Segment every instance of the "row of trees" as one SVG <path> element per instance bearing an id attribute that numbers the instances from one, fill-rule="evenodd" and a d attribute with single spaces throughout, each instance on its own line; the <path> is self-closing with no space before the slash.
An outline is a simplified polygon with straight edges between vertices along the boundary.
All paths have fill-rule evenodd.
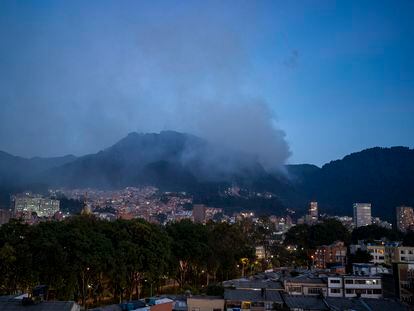
<path id="1" fill-rule="evenodd" d="M 145 294 L 150 295 L 161 289 L 169 279 L 175 279 L 181 289 L 192 288 L 199 288 L 210 283 L 238 276 L 241 272 L 238 267 L 244 257 L 253 261 L 254 255 L 253 244 L 240 225 L 218 224 L 211 223 L 205 226 L 187 221 L 170 224 L 164 228 L 141 220 L 119 220 L 112 222 L 102 221 L 90 216 L 76 216 L 62 222 L 45 222 L 34 226 L 30 226 L 14 220 L 0 227 L 0 294 L 9 294 L 28 291 L 34 286 L 40 284 L 47 284 L 57 299 L 80 301 L 84 306 L 88 303 L 100 304 L 103 300 L 119 301 L 139 297 Z"/>
<path id="2" fill-rule="evenodd" d="M 88 303 L 99 304 L 104 300 L 113 301 L 136 298 L 175 288 L 197 290 L 211 284 L 257 271 L 280 266 L 305 266 L 311 263 L 310 254 L 316 247 L 339 240 L 348 244 L 359 239 L 402 238 L 402 234 L 373 226 L 359 228 L 350 233 L 340 222 L 330 219 L 314 226 L 298 225 L 288 231 L 283 242 L 275 234 L 274 225 L 265 217 L 254 223 L 248 219 L 233 225 L 225 223 L 209 223 L 205 225 L 184 221 L 169 224 L 165 227 L 149 223 L 142 220 L 119 220 L 109 223 L 86 215 L 72 217 L 62 222 L 45 222 L 32 226 L 14 220 L 0 227 L 0 294 L 9 294 L 28 291 L 39 283 L 49 285 L 57 299 L 78 301 L 84 305 Z M 254 249 L 257 245 L 265 246 L 266 258 L 260 262 L 256 260 Z M 358 254 L 354 261 L 369 261 L 368 254 Z M 403 241 L 412 239 L 412 235 L 406 235 Z"/>

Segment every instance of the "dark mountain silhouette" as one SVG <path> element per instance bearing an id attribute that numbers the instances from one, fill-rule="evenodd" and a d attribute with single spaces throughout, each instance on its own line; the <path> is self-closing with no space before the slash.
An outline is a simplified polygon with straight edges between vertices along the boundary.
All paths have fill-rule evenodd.
<path id="1" fill-rule="evenodd" d="M 57 167 L 70 162 L 74 161 L 76 157 L 72 155 L 62 156 L 64 157 L 58 157 L 44 158 L 36 157 L 28 159 L 12 155 L 2 151 L 0 151 L 0 184 L 4 184 L 7 183 L 12 185 L 19 184 L 26 182 L 38 176 L 38 174 L 54 167 Z"/>
<path id="2" fill-rule="evenodd" d="M 333 214 L 352 214 L 352 202 L 371 202 L 373 215 L 392 220 L 395 215 L 395 207 L 404 204 L 414 206 L 414 150 L 404 147 L 381 148 L 377 147 L 350 154 L 341 160 L 332 161 L 321 168 L 306 176 L 297 186 L 306 198 L 317 200 L 323 211 Z"/>
<path id="3" fill-rule="evenodd" d="M 47 183 L 37 177 L 38 175 L 47 170 L 74 161 L 77 157 L 70 155 L 60 157 L 44 158 L 36 157 L 29 159 L 16 156 L 0 151 L 0 208 L 9 206 L 10 196 L 11 194 L 27 190 L 30 190 L 41 193 L 47 190 Z"/>
<path id="4" fill-rule="evenodd" d="M 118 188 L 129 186 L 153 185 L 167 191 L 187 191 L 192 193 L 197 201 L 233 209 L 249 208 L 266 213 L 279 213 L 286 207 L 295 209 L 302 213 L 306 210 L 308 201 L 315 200 L 319 202 L 320 210 L 330 214 L 351 215 L 353 202 L 371 202 L 373 207 L 372 214 L 388 219 L 393 219 L 396 206 L 403 204 L 414 205 L 414 150 L 404 147 L 374 148 L 351 154 L 340 160 L 333 161 L 320 168 L 310 164 L 294 165 L 287 165 L 285 171 L 267 173 L 254 156 L 243 154 L 214 145 L 205 140 L 191 135 L 170 131 L 166 131 L 158 134 L 144 134 L 132 133 L 112 146 L 95 154 L 79 157 L 69 156 L 53 158 L 37 158 L 27 159 L 0 152 L 0 204 L 6 205 L 10 193 L 30 189 L 45 189 L 49 186 L 56 187 L 71 187 Z M 262 192 L 267 191 L 273 194 L 271 201 L 249 195 L 236 198 L 223 197 L 224 189 L 231 185 L 238 185 L 250 191 Z"/>
<path id="5" fill-rule="evenodd" d="M 250 156 L 219 148 L 200 138 L 191 135 L 170 131 L 165 131 L 158 134 L 144 134 L 132 133 L 112 146 L 95 154 L 80 157 L 73 161 L 59 167 L 52 168 L 43 173 L 41 179 L 47 179 L 52 185 L 74 187 L 87 187 L 116 188 L 134 185 L 154 185 L 170 190 L 170 188 L 185 190 L 199 183 L 206 182 L 214 182 L 251 180 L 266 174 L 263 168 Z"/>

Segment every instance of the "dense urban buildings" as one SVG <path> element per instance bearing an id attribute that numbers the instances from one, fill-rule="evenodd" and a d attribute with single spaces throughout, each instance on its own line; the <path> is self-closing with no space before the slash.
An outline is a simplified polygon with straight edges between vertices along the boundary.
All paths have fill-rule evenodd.
<path id="1" fill-rule="evenodd" d="M 316 268 L 325 269 L 333 265 L 337 265 L 344 266 L 346 263 L 347 248 L 342 241 L 338 241 L 330 245 L 325 245 L 318 247 L 314 254 L 312 255 L 313 257 L 314 264 Z"/>
<path id="2" fill-rule="evenodd" d="M 412 207 L 405 206 L 401 206 L 396 208 L 396 214 L 397 228 L 402 232 L 406 232 L 410 230 L 414 229 L 414 211 Z"/>
<path id="3" fill-rule="evenodd" d="M 372 223 L 371 212 L 371 204 L 369 203 L 354 203 L 353 207 L 353 211 L 354 223 L 355 227 L 358 227 L 370 225 Z"/>
<path id="4" fill-rule="evenodd" d="M 52 217 L 55 213 L 59 211 L 59 207 L 60 203 L 59 200 L 49 198 L 45 198 L 40 195 L 35 195 L 31 193 L 25 193 L 19 194 L 14 195 L 12 199 L 14 207 L 14 213 L 15 215 L 35 213 L 39 217 Z"/>
<path id="5" fill-rule="evenodd" d="M 228 281 L 224 281 L 224 296 L 195 296 L 170 302 L 169 306 L 181 303 L 186 306 L 180 311 L 187 311 L 188 307 L 208 311 L 214 311 L 213 305 L 218 309 L 272 310 L 274 303 L 294 311 L 300 306 L 328 305 L 340 305 L 353 299 L 374 299 L 386 304 L 388 297 L 401 299 L 406 304 L 412 303 L 409 296 L 412 279 L 412 265 L 414 261 L 414 247 L 403 245 L 401 241 L 382 239 L 358 239 L 357 243 L 350 245 L 350 232 L 355 228 L 367 226 L 372 218 L 370 204 L 354 203 L 354 218 L 346 216 L 331 216 L 319 213 L 318 202 L 310 202 L 305 217 L 298 218 L 298 224 L 294 223 L 295 214 L 288 210 L 285 216 L 275 215 L 264 217 L 256 214 L 250 210 L 242 210 L 226 216 L 224 209 L 193 203 L 193 196 L 184 192 L 164 192 L 154 187 L 128 188 L 118 190 L 96 190 L 92 189 L 64 190 L 51 190 L 49 196 L 77 200 L 81 208 L 81 217 L 65 214 L 63 218 L 61 213 L 53 213 L 51 207 L 54 200 L 30 193 L 13 196 L 13 215 L 24 213 L 44 218 L 36 222 L 25 221 L 33 225 L 40 221 L 61 220 L 68 216 L 68 221 L 106 220 L 108 228 L 119 225 L 117 219 L 128 220 L 132 222 L 119 222 L 124 226 L 143 224 L 138 218 L 146 220 L 154 229 L 162 226 L 166 232 L 185 219 L 193 222 L 184 222 L 186 227 L 184 236 L 171 236 L 171 242 L 179 238 L 193 238 L 201 234 L 208 234 L 201 240 L 182 241 L 186 249 L 207 242 L 210 254 L 217 248 L 222 252 L 232 251 L 233 242 L 223 248 L 220 244 L 230 238 L 244 239 L 243 245 L 251 246 L 251 254 L 239 258 L 223 256 L 220 260 L 231 261 L 236 270 L 230 272 L 243 278 L 231 281 L 234 287 L 227 287 Z M 200 263 L 198 275 L 187 276 L 187 281 L 198 278 L 194 286 L 202 288 L 218 276 L 208 269 L 208 263 L 201 265 L 204 260 L 218 260 L 213 256 L 206 259 L 204 255 L 197 259 Z M 376 230 L 380 232 L 390 230 L 388 225 L 377 228 L 384 222 L 377 218 L 373 226 L 355 231 Z M 222 228 L 218 236 L 209 235 L 215 228 Z M 267 271 L 263 280 L 254 274 Z M 342 236 L 330 239 L 336 232 L 336 227 Z M 165 275 L 162 282 L 175 283 Z M 7 222 L 7 212 L 2 212 L 0 216 Z M 399 270 L 388 268 L 399 263 Z M 299 236 L 294 235 L 287 238 L 290 232 L 296 232 Z M 307 224 L 300 227 L 300 219 Z M 197 254 L 197 246 L 190 254 Z M 157 249 L 154 258 L 161 255 Z M 311 243 L 303 244 L 303 238 Z M 67 221 L 58 222 L 64 226 Z M 221 281 L 226 280 L 221 273 Z M 228 193 L 236 191 L 229 188 Z M 231 234 L 226 238 L 226 231 Z M 362 258 L 362 262 L 354 260 Z"/>

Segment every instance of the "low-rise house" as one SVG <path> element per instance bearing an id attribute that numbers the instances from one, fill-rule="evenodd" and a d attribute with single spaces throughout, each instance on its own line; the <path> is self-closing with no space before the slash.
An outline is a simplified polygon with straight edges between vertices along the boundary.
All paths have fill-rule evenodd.
<path id="1" fill-rule="evenodd" d="M 329 310 L 336 311 L 352 310 L 355 311 L 391 311 L 403 311 L 408 309 L 402 305 L 402 304 L 394 300 L 386 299 L 380 299 L 342 298 L 328 297 L 324 299 L 325 304 L 329 307 Z"/>
<path id="2" fill-rule="evenodd" d="M 283 303 L 280 292 L 276 290 L 269 290 L 263 289 L 259 290 L 249 289 L 231 289 L 227 288 L 224 293 L 224 297 L 226 304 L 226 311 L 234 311 L 242 309 L 244 310 L 261 311 L 270 310 L 274 310 L 276 305 L 282 306 Z"/>
<path id="3" fill-rule="evenodd" d="M 355 275 L 371 275 L 369 276 L 384 274 L 382 273 L 387 273 L 391 272 L 387 268 L 380 265 L 375 264 L 371 263 L 356 263 L 352 264 L 352 274 Z"/>
<path id="4" fill-rule="evenodd" d="M 337 241 L 330 245 L 325 245 L 318 247 L 314 254 L 312 256 L 315 267 L 319 269 L 327 269 L 330 265 L 335 264 L 346 265 L 346 259 L 347 249 L 343 242 Z"/>
<path id="5" fill-rule="evenodd" d="M 187 298 L 187 301 L 188 311 L 224 311 L 225 303 L 224 299 L 222 297 L 216 296 L 192 296 Z"/>
<path id="6" fill-rule="evenodd" d="M 332 297 L 353 297 L 376 298 L 381 298 L 382 296 L 381 276 L 361 276 L 352 275 L 348 276 L 328 276 L 328 287 L 327 296 Z"/>
<path id="7" fill-rule="evenodd" d="M 317 296 L 321 294 L 325 297 L 327 292 L 327 287 L 326 278 L 316 277 L 312 275 L 300 275 L 300 276 L 288 278 L 284 281 L 285 292 L 290 295 L 298 295 L 313 296 Z"/>
<path id="8" fill-rule="evenodd" d="M 135 300 L 127 301 L 117 304 L 109 305 L 92 309 L 89 310 L 94 311 L 125 311 L 129 310 L 140 311 L 171 311 L 176 310 L 172 307 L 175 305 L 175 300 L 165 297 L 151 297 L 141 300 Z M 183 309 L 178 309 L 178 311 L 186 311 L 187 308 Z"/>
<path id="9" fill-rule="evenodd" d="M 306 311 L 321 310 L 321 311 L 330 309 L 328 307 L 321 298 L 316 296 L 315 297 L 311 296 L 291 295 L 284 295 L 283 297 L 284 303 L 287 308 L 292 311 Z"/>
<path id="10" fill-rule="evenodd" d="M 285 310 L 299 311 L 318 310 L 347 311 L 404 311 L 409 309 L 397 301 L 383 298 L 378 299 L 358 298 L 343 298 L 307 296 L 295 296 L 283 295 L 284 305 Z"/>
<path id="11" fill-rule="evenodd" d="M 258 274 L 256 277 L 247 279 L 248 278 L 235 279 L 222 282 L 225 288 L 248 289 L 254 289 L 259 290 L 264 288 L 268 290 L 283 290 L 283 285 L 279 280 L 277 275 L 273 273 L 268 273 L 261 277 Z"/>
<path id="12" fill-rule="evenodd" d="M 396 246 L 386 246 L 385 249 L 385 263 L 388 264 L 396 263 L 401 262 L 414 262 L 414 247 L 400 246 L 394 247 Z"/>
<path id="13" fill-rule="evenodd" d="M 283 290 L 283 284 L 279 281 L 280 273 L 270 272 L 266 272 L 255 275 L 255 277 L 230 280 L 222 282 L 225 289 L 224 296 L 226 303 L 226 309 L 229 310 L 243 309 L 250 310 L 272 310 L 275 305 L 282 305 L 282 300 L 280 294 Z"/>
<path id="14" fill-rule="evenodd" d="M 385 263 L 385 245 L 381 244 L 380 245 L 374 244 L 367 244 L 366 246 L 366 250 L 370 255 L 371 253 L 372 258 L 370 262 L 373 263 L 377 264 L 381 264 Z"/>
<path id="15" fill-rule="evenodd" d="M 50 311 L 80 311 L 80 306 L 73 301 L 40 301 L 36 302 L 32 301 L 26 299 L 27 295 L 18 296 L 14 295 L 9 296 L 0 296 L 0 310 L 21 311 L 41 311 L 45 310 Z"/>
<path id="16" fill-rule="evenodd" d="M 146 303 L 149 308 L 150 311 L 172 311 L 174 301 L 171 299 L 162 297 L 151 297 L 153 298 L 146 299 Z"/>

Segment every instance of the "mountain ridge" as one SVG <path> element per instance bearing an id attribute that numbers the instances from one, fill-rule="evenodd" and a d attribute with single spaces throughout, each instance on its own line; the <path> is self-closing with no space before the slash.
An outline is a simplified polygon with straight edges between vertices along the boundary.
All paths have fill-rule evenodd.
<path id="1" fill-rule="evenodd" d="M 51 158 L 22 158 L 0 151 L 0 187 L 9 191 L 40 185 L 55 187 L 68 187 L 119 188 L 129 186 L 154 185 L 163 190 L 186 191 L 193 193 L 195 198 L 200 201 L 204 200 L 213 204 L 223 204 L 218 194 L 223 188 L 236 184 L 256 192 L 267 191 L 274 193 L 278 201 L 273 206 L 279 212 L 287 207 L 304 212 L 309 201 L 314 200 L 318 201 L 323 212 L 342 215 L 351 214 L 353 202 L 366 201 L 373 203 L 373 214 L 392 220 L 395 207 L 400 204 L 414 205 L 414 150 L 407 147 L 397 146 L 388 148 L 376 147 L 352 153 L 340 159 L 331 161 L 320 167 L 310 164 L 286 165 L 285 172 L 267 172 L 256 160 L 255 156 L 239 153 L 218 147 L 203 139 L 193 135 L 171 131 L 165 131 L 158 133 L 140 133 L 132 132 L 111 146 L 95 153 L 77 157 L 71 155 Z M 256 208 L 259 212 L 266 203 L 262 202 L 257 204 Z"/>

